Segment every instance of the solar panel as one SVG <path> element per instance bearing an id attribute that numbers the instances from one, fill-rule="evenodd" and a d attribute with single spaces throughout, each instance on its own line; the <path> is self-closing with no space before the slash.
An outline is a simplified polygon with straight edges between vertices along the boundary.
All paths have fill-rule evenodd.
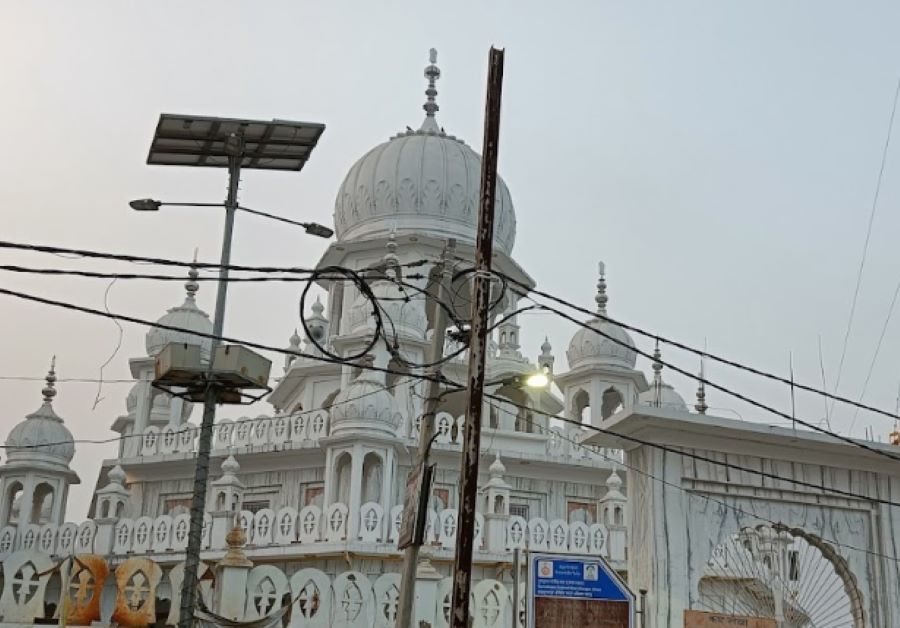
<path id="1" fill-rule="evenodd" d="M 325 129 L 325 124 L 280 120 L 267 121 L 172 114 L 161 114 L 147 160 L 147 164 L 210 167 L 228 167 L 229 154 L 226 150 L 226 141 L 234 132 L 242 135 L 244 141 L 240 168 L 298 171 L 302 169 Z"/>

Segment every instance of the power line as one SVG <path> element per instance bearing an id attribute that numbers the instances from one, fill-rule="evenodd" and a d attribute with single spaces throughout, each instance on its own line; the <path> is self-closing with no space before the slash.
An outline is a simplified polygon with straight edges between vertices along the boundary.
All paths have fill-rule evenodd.
<path id="1" fill-rule="evenodd" d="M 898 101 L 900 94 L 900 79 L 898 79 L 885 140 L 871 208 L 853 295 L 850 310 L 835 382 L 834 391 L 837 393 L 840 382 L 856 308 L 873 225 L 875 216 L 887 158 Z"/>
<path id="2" fill-rule="evenodd" d="M 95 309 L 1 288 L 0 293 L 30 301 L 109 318 L 114 318 L 142 325 L 189 333 L 199 337 L 213 338 L 212 334 L 203 333 L 167 325 L 162 325 L 134 317 L 106 312 Z M 327 355 L 314 355 L 249 341 L 242 341 L 221 335 L 220 341 L 242 344 L 248 347 L 288 355 L 292 355 L 335 364 L 349 364 L 348 360 Z M 710 381 L 688 372 L 670 363 L 658 359 L 660 363 L 675 371 L 697 380 L 753 405 L 789 420 L 794 420 L 791 416 Z M 897 456 L 835 433 L 796 418 L 798 423 L 874 454 L 894 460 L 900 460 Z M 551 307 L 544 305 L 543 307 L 555 312 L 562 317 L 588 329 L 616 343 L 625 346 L 623 342 L 572 317 Z M 363 369 L 404 376 L 410 375 L 403 371 L 358 362 L 357 366 Z M 445 385 L 450 385 L 462 390 L 460 385 L 441 376 L 437 381 Z M 650 356 L 628 345 L 629 350 L 633 350 L 649 358 Z M 417 376 L 421 379 L 431 379 L 424 376 Z"/>
<path id="3" fill-rule="evenodd" d="M 754 406 L 775 415 L 800 424 L 808 428 L 883 457 L 896 461 L 900 461 L 900 456 L 874 448 L 866 444 L 804 420 L 795 417 L 726 387 L 711 381 L 706 377 L 697 375 L 666 361 L 656 357 L 604 332 L 565 313 L 549 306 L 544 305 L 545 308 L 555 312 L 560 316 L 574 323 L 603 337 L 612 342 L 688 377 Z"/>
<path id="4" fill-rule="evenodd" d="M 313 273 L 314 269 L 296 267 L 252 266 L 231 264 L 223 265 L 218 263 L 193 261 L 189 262 L 165 258 L 103 252 L 93 250 L 21 243 L 6 241 L 0 241 L 0 248 L 46 253 L 57 255 L 71 255 L 81 258 L 104 259 L 134 263 L 190 268 L 217 270 L 223 268 L 235 271 L 241 271 L 265 273 L 276 273 L 309 274 Z M 403 267 L 410 268 L 423 265 L 430 260 L 424 259 L 398 264 Z"/>
<path id="5" fill-rule="evenodd" d="M 705 502 L 712 502 L 732 511 L 764 522 L 774 526 L 787 527 L 783 522 L 779 522 L 757 514 L 749 512 L 715 497 L 699 494 L 680 485 L 654 475 L 635 466 L 613 458 L 561 434 L 554 432 L 555 436 L 583 449 L 591 454 L 602 458 L 616 466 L 620 465 L 638 474 L 675 489 L 693 498 L 701 499 Z M 893 561 L 900 562 L 900 558 L 883 554 L 866 548 L 862 548 L 817 535 L 823 541 L 838 547 Z M 531 424 L 546 433 L 552 431 L 532 421 Z M 684 456 L 691 456 L 683 452 L 674 452 Z M 578 424 L 582 427 L 598 428 Z M 551 418 L 560 418 L 556 416 L 547 415 Z"/>
<path id="6" fill-rule="evenodd" d="M 857 493 L 810 482 L 785 477 L 777 474 L 735 464 L 716 460 L 712 458 L 698 454 L 685 452 L 677 448 L 653 442 L 590 425 L 565 417 L 550 414 L 541 410 L 517 403 L 495 394 L 486 394 L 489 398 L 507 403 L 515 407 L 537 413 L 562 422 L 619 438 L 641 445 L 650 447 L 729 469 L 753 474 L 758 476 L 790 483 L 808 488 L 812 488 L 842 496 L 893 506 L 900 506 L 900 502 L 896 502 L 875 497 L 864 496 Z"/>
<path id="7" fill-rule="evenodd" d="M 869 383 L 875 367 L 879 353 L 895 308 L 896 303 L 900 294 L 900 281 L 898 281 L 889 306 L 872 359 L 870 363 L 859 399 L 861 403 L 868 388 Z M 859 406 L 855 410 L 853 418 L 848 429 L 848 434 L 852 431 L 859 414 Z"/>
<path id="8" fill-rule="evenodd" d="M 208 337 L 212 335 L 165 325 L 159 325 L 132 317 L 102 311 L 0 288 L 0 293 L 32 301 L 105 317 L 113 318 L 147 326 L 156 326 L 166 329 L 185 332 L 202 337 Z M 595 427 L 590 425 L 590 429 L 645 445 L 681 455 L 754 473 L 754 470 L 724 463 L 695 454 L 690 454 L 662 445 Z M 258 349 L 320 361 L 344 364 L 348 363 L 325 356 L 313 355 L 246 341 L 239 341 L 222 335 L 221 341 L 238 343 Z M 575 421 L 554 415 L 535 408 L 530 408 L 494 394 L 486 393 L 487 397 L 555 419 L 585 427 Z M 424 375 L 415 375 L 392 369 L 361 363 L 356 365 L 362 369 L 398 375 L 423 381 L 435 379 Z M 900 507 L 900 503 L 897 503 L 811 484 L 811 487 L 869 501 L 874 501 Z M 436 381 L 456 390 L 446 392 L 459 392 L 464 390 L 464 386 L 440 376 Z M 770 474 L 771 478 L 801 485 L 809 484 L 791 478 Z M 100 443 L 116 442 L 126 437 L 122 436 L 100 441 Z M 873 453 L 883 455 L 888 454 L 872 448 L 864 447 Z M 664 364 L 675 370 L 680 370 L 676 366 Z M 850 444 L 861 446 L 861 444 L 850 440 Z M 130 435 L 135 438 L 141 435 Z M 705 383 L 715 386 L 709 382 Z"/>
<path id="9" fill-rule="evenodd" d="M 900 419 L 897 413 L 872 406 L 798 382 L 793 382 L 788 378 L 750 366 L 667 337 L 598 313 L 594 310 L 583 307 L 537 288 L 531 288 L 514 278 L 494 270 L 493 272 L 506 278 L 509 282 L 519 286 L 531 293 L 600 320 L 614 324 L 626 330 L 631 331 L 650 339 L 725 365 L 740 370 L 805 391 L 855 407 L 888 417 L 894 420 Z M 559 311 L 545 306 L 548 311 L 562 315 Z M 584 325 L 581 321 L 569 318 L 577 324 Z M 696 376 L 688 375 L 696 380 Z"/>
<path id="10" fill-rule="evenodd" d="M 617 325 L 625 329 L 665 344 L 758 376 L 790 386 L 792 382 L 787 378 L 761 370 L 638 327 L 604 316 L 547 292 L 531 287 L 495 269 L 494 274 L 503 281 L 517 285 L 526 292 L 543 297 L 577 311 Z M 168 259 L 106 253 L 86 250 L 0 241 L 0 247 L 51 253 L 55 255 L 64 254 L 131 262 L 208 269 L 218 269 L 222 265 L 214 263 L 186 262 Z M 54 269 L 30 269 L 13 266 L 0 266 L 0 270 L 18 268 L 25 272 L 37 272 L 49 274 L 65 274 L 69 273 L 101 278 L 140 278 L 184 281 L 183 277 L 153 275 L 98 273 L 90 271 L 61 271 Z M 900 416 L 896 413 L 871 406 L 798 382 L 793 382 L 795 388 L 897 420 Z M 319 271 L 297 267 L 285 267 L 229 265 L 229 270 L 265 273 L 287 273 L 308 275 L 299 281 L 309 281 L 309 276 L 318 272 L 317 278 L 335 280 L 343 277 L 330 277 Z M 417 267 L 434 260 L 422 259 L 398 265 L 407 268 Z M 395 283 L 429 294 L 425 289 L 394 279 Z M 265 281 L 269 279 L 252 277 L 248 278 L 233 278 L 237 281 Z M 406 279 L 422 278 L 415 274 Z M 457 272 L 457 275 L 473 271 L 469 270 Z M 464 258 L 456 258 L 460 261 L 469 261 Z M 206 277 L 202 280 L 219 280 Z M 294 279 L 281 279 L 286 282 Z"/>

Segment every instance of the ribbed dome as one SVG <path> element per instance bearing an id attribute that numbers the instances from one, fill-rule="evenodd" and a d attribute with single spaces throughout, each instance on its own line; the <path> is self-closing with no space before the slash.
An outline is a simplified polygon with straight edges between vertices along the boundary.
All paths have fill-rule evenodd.
<path id="1" fill-rule="evenodd" d="M 668 383 L 661 382 L 659 386 L 651 385 L 650 389 L 640 394 L 638 402 L 640 405 L 688 411 L 687 404 L 677 391 Z"/>
<path id="2" fill-rule="evenodd" d="M 57 394 L 54 386 L 56 379 L 54 367 L 52 365 L 46 379 L 47 384 L 43 391 L 43 405 L 35 412 L 30 414 L 12 429 L 6 439 L 8 462 L 29 462 L 40 460 L 67 467 L 75 455 L 75 449 L 73 436 L 63 423 L 62 419 L 56 414 L 52 406 L 52 399 Z"/>
<path id="3" fill-rule="evenodd" d="M 195 295 L 199 288 L 197 281 L 198 273 L 193 267 L 189 273 L 189 280 L 185 284 L 187 295 L 183 304 L 171 309 L 157 321 L 157 325 L 206 334 L 212 334 L 213 326 L 207 314 L 197 307 L 195 300 Z M 145 339 L 146 349 L 149 356 L 156 356 L 167 344 L 177 343 L 200 344 L 202 359 L 209 360 L 212 340 L 208 337 L 198 336 L 187 331 L 178 331 L 161 327 L 153 327 L 147 333 Z"/>
<path id="4" fill-rule="evenodd" d="M 594 319 L 588 323 L 591 329 L 599 330 L 604 336 L 583 327 L 578 330 L 571 340 L 567 352 L 567 358 L 570 369 L 589 363 L 604 366 L 611 366 L 632 369 L 636 366 L 636 355 L 634 342 L 628 333 L 616 324 L 605 321 Z M 615 341 L 606 337 L 611 336 Z"/>
<path id="5" fill-rule="evenodd" d="M 663 365 L 661 359 L 661 354 L 658 341 L 653 354 L 654 358 L 652 368 L 654 375 L 650 388 L 639 395 L 638 403 L 642 405 L 679 410 L 687 412 L 688 408 L 684 400 L 671 385 L 663 381 L 662 376 Z"/>
<path id="6" fill-rule="evenodd" d="M 424 106 L 427 114 L 425 121 L 417 131 L 410 129 L 371 149 L 351 167 L 340 188 L 335 204 L 335 232 L 338 240 L 354 240 L 384 237 L 394 229 L 400 234 L 413 233 L 430 235 L 441 238 L 455 237 L 468 242 L 475 242 L 480 192 L 481 157 L 461 140 L 446 134 L 436 121 L 434 115 L 437 110 L 435 82 L 441 72 L 433 64 L 437 57 L 434 53 L 432 64 L 426 68 L 425 75 L 429 79 L 428 100 Z M 509 190 L 498 176 L 494 233 L 494 246 L 509 255 L 513 247 L 516 227 L 514 210 Z"/>
<path id="7" fill-rule="evenodd" d="M 335 205 L 335 232 L 338 240 L 354 240 L 384 237 L 394 228 L 399 234 L 418 233 L 443 238 L 454 237 L 470 242 L 475 242 L 479 203 L 481 157 L 462 141 L 439 133 L 434 134 L 419 130 L 402 134 L 373 148 L 352 166 L 339 190 Z M 506 184 L 498 177 L 493 244 L 508 255 L 512 250 L 515 240 L 516 222 L 512 200 Z"/>
<path id="8" fill-rule="evenodd" d="M 597 284 L 598 293 L 595 299 L 598 306 L 598 316 L 587 323 L 588 327 L 580 327 L 571 340 L 567 350 L 567 358 L 570 369 L 586 364 L 631 369 L 635 368 L 637 356 L 633 340 L 629 334 L 617 324 L 606 319 L 606 307 L 608 299 L 606 293 L 606 284 L 603 264 L 600 263 L 600 277 Z"/>

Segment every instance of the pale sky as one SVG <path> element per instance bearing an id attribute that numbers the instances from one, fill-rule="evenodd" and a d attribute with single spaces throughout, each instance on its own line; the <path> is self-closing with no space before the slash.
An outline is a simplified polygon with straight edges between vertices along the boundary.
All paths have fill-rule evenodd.
<path id="1" fill-rule="evenodd" d="M 224 171 L 146 166 L 147 149 L 160 112 L 322 121 L 328 128 L 303 173 L 245 173 L 240 201 L 249 207 L 330 224 L 335 194 L 348 168 L 369 148 L 421 120 L 428 48 L 439 50 L 439 123 L 480 151 L 487 50 L 491 44 L 507 48 L 499 168 L 512 193 L 519 224 L 514 255 L 544 289 L 591 308 L 598 259 L 607 263 L 611 316 L 784 375 L 792 352 L 797 380 L 821 387 L 817 342 L 821 334 L 829 391 L 833 388 L 900 66 L 900 5 L 886 2 L 512 2 L 50 2 L 0 1 L 2 71 L 0 185 L 4 240 L 187 259 L 197 246 L 204 261 L 218 258 L 223 216 L 215 209 L 166 209 L 156 214 L 135 214 L 126 201 L 147 196 L 174 201 L 220 202 L 226 192 Z M 0 376 L 43 377 L 52 354 L 57 354 L 59 378 L 95 378 L 117 344 L 114 322 L 0 297 Z M 900 274 L 896 235 L 900 226 L 900 137 L 888 158 L 839 393 L 858 399 Z M 274 283 L 231 287 L 225 334 L 283 346 L 297 323 L 297 286 Z M 326 244 L 286 225 L 239 215 L 235 232 L 234 263 L 313 266 Z M 96 385 L 62 382 L 55 406 L 77 438 L 106 438 L 114 418 L 123 412 L 128 385 L 107 384 L 95 409 Z M 182 285 L 121 281 L 110 290 L 109 309 L 153 320 L 183 299 Z M 0 285 L 102 309 L 105 281 L 16 276 L 0 271 Z M 890 322 L 864 401 L 893 410 L 900 381 L 900 320 Z M 69 519 L 83 519 L 101 459 L 115 456 L 115 445 L 78 445 L 74 466 L 84 482 L 69 498 Z M 560 371 L 574 326 L 547 314 L 523 317 L 523 348 L 534 357 L 545 334 L 550 336 Z M 40 403 L 41 383 L 0 379 L 4 405 L 0 438 Z M 790 412 L 787 388 L 709 364 L 708 377 Z M 0 262 L 121 271 L 149 268 L 0 251 Z M 122 347 L 104 373 L 107 378 L 128 377 L 127 358 L 144 354 L 144 329 L 126 324 Z M 776 424 L 777 419 L 711 390 L 707 400 L 724 415 Z M 825 415 L 821 397 L 799 395 L 796 415 L 815 422 Z M 884 438 L 891 420 L 860 413 L 854 434 L 871 425 Z M 837 405 L 831 417 L 834 429 L 847 431 L 855 411 Z M 693 405 L 695 384 L 671 373 L 666 378 Z M 663 358 L 696 370 L 697 358 L 668 349 Z M 201 288 L 200 306 L 213 310 L 213 283 Z M 266 414 L 271 407 L 260 403 L 245 414 Z M 279 375 L 282 357 L 272 356 Z"/>

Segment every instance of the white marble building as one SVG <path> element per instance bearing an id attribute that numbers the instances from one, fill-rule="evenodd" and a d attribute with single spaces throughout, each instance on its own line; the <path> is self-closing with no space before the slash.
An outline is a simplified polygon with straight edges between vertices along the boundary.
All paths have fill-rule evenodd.
<path id="1" fill-rule="evenodd" d="M 269 400 L 272 409 L 257 417 L 216 422 L 202 559 L 212 563 L 222 559 L 235 511 L 247 537 L 244 552 L 251 562 L 235 582 L 242 594 L 217 598 L 237 619 L 252 619 L 268 613 L 287 592 L 298 599 L 291 626 L 391 626 L 395 615 L 400 553 L 396 548 L 403 487 L 417 444 L 424 385 L 379 346 L 371 352 L 372 364 L 402 373 L 390 374 L 316 360 L 316 345 L 294 332 L 287 348 L 312 357 L 288 356 Z M 620 345 L 581 327 L 572 335 L 566 354 L 569 370 L 555 373 L 552 391 L 528 391 L 497 384 L 490 389 L 512 403 L 487 403 L 482 441 L 482 483 L 474 564 L 476 626 L 509 626 L 511 621 L 512 550 L 516 548 L 602 555 L 623 573 L 638 566 L 655 602 L 669 583 L 647 574 L 647 528 L 639 526 L 642 547 L 632 550 L 627 527 L 652 515 L 651 497 L 636 512 L 629 508 L 621 444 L 582 444 L 590 430 L 546 418 L 554 414 L 597 426 L 647 410 L 699 418 L 662 378 L 658 362 L 650 381 L 637 367 L 633 338 L 619 326 L 595 316 L 588 324 L 621 341 Z M 129 360 L 135 383 L 111 429 L 122 436 L 117 457 L 104 461 L 87 521 L 66 522 L 67 487 L 80 480 L 68 466 L 76 452 L 71 435 L 52 408 L 55 376 L 51 368 L 40 409 L 9 431 L 7 457 L 0 466 L 0 560 L 4 561 L 4 591 L 0 611 L 4 623 L 29 623 L 59 601 L 59 584 L 36 576 L 43 566 L 72 553 L 97 555 L 127 583 L 139 570 L 132 559 L 144 556 L 154 567 L 141 566 L 145 599 L 159 602 L 147 612 L 166 624 L 174 622 L 187 530 L 196 441 L 191 404 L 152 388 L 154 357 L 168 342 L 193 341 L 209 352 L 209 342 L 191 334 L 152 328 L 146 334 L 146 353 Z M 440 73 L 433 63 L 424 70 L 428 83 L 425 120 L 368 151 L 353 164 L 338 192 L 335 207 L 336 239 L 318 265 L 366 269 L 385 263 L 394 270 L 417 260 L 437 260 L 449 238 L 457 239 L 457 255 L 471 261 L 477 215 L 480 155 L 437 123 L 436 81 Z M 437 469 L 430 506 L 426 554 L 431 564 L 420 568 L 420 589 L 431 592 L 416 614 L 436 626 L 446 625 L 446 600 L 455 539 L 458 476 L 463 395 L 444 396 L 436 418 L 439 434 L 432 452 Z M 327 299 L 312 303 L 306 317 L 312 335 L 335 352 L 350 355 L 366 345 L 374 330 L 370 303 L 348 283 L 322 281 Z M 411 362 L 426 362 L 431 317 L 422 298 L 404 301 L 394 282 L 375 281 L 372 290 L 383 299 L 403 355 Z M 495 382 L 545 366 L 553 373 L 555 360 L 548 340 L 531 355 L 519 345 L 519 324 L 514 316 L 493 331 L 487 380 Z M 511 194 L 499 180 L 494 266 L 528 286 L 534 283 L 512 257 L 517 224 Z M 194 301 L 198 285 L 192 272 L 183 303 L 167 311 L 159 323 L 209 334 L 212 322 Z M 465 379 L 466 354 L 448 361 L 443 374 L 458 383 Z M 595 296 L 598 314 L 606 316 L 609 304 L 602 264 Z M 98 619 L 109 622 L 117 599 L 108 580 Z M 27 576 L 40 593 L 41 605 L 14 587 Z M 520 296 L 508 290 L 494 317 L 515 310 Z M 427 263 L 422 277 L 408 280 L 424 288 L 429 285 Z M 303 605 L 316 591 L 316 606 Z"/>

